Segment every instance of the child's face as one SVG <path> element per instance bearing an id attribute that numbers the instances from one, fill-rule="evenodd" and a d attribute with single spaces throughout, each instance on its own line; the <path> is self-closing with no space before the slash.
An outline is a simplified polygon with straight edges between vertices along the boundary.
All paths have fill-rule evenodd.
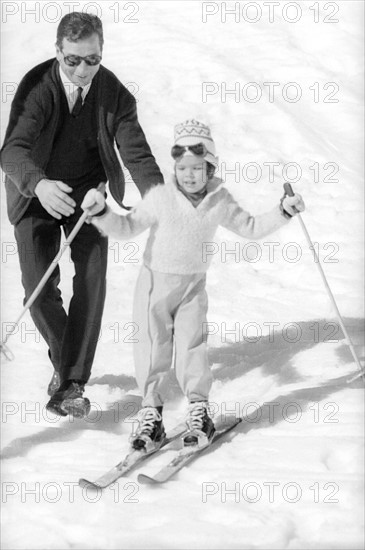
<path id="1" fill-rule="evenodd" d="M 187 193 L 197 193 L 205 188 L 207 181 L 207 165 L 205 160 L 195 155 L 184 155 L 183 157 L 176 161 L 176 177 L 179 184 Z"/>

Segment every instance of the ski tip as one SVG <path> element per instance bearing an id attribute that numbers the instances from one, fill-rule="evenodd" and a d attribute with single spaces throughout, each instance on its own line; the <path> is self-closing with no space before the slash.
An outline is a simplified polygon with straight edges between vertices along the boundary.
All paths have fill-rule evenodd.
<path id="1" fill-rule="evenodd" d="M 347 382 L 345 383 L 349 384 L 362 378 L 362 381 L 364 384 L 365 380 L 365 371 L 363 370 L 361 371 L 356 373 L 345 381 Z"/>
<path id="2" fill-rule="evenodd" d="M 154 479 L 154 478 L 144 474 L 139 474 L 137 478 L 137 481 L 142 484 L 145 484 L 154 485 L 158 483 L 158 481 Z"/>
<path id="3" fill-rule="evenodd" d="M 96 483 L 83 478 L 80 478 L 79 481 L 79 486 L 84 489 L 85 488 L 87 489 L 102 490 L 102 487 Z"/>

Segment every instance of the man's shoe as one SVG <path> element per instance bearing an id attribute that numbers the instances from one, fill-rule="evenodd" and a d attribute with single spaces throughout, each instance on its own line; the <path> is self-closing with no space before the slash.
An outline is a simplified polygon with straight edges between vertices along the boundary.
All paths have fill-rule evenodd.
<path id="1" fill-rule="evenodd" d="M 186 422 L 188 429 L 188 431 L 183 439 L 184 446 L 205 446 L 209 444 L 212 439 L 215 432 L 214 424 L 208 413 L 209 408 L 208 406 L 208 402 L 204 401 L 190 403 L 187 416 Z"/>
<path id="2" fill-rule="evenodd" d="M 139 425 L 136 431 L 131 435 L 130 440 L 131 445 L 134 450 L 144 451 L 148 452 L 161 446 L 165 439 L 166 435 L 162 419 L 162 409 L 160 414 L 158 409 L 154 407 L 144 407 L 139 412 L 137 419 Z"/>
<path id="3" fill-rule="evenodd" d="M 62 416 L 72 415 L 73 417 L 82 418 L 89 413 L 91 408 L 89 399 L 83 397 L 84 385 L 81 381 L 73 380 L 67 380 L 61 384 L 59 388 L 51 398 L 46 407 L 46 409 L 53 412 Z"/>
<path id="4" fill-rule="evenodd" d="M 60 376 L 59 374 L 55 369 L 52 377 L 49 383 L 47 392 L 50 397 L 52 397 L 60 387 Z"/>

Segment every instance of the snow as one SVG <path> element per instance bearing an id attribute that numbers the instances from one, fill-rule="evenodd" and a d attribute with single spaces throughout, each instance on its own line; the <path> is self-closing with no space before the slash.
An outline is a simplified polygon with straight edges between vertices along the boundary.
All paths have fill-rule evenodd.
<path id="1" fill-rule="evenodd" d="M 209 313 L 209 356 L 215 378 L 210 398 L 217 415 L 234 411 L 243 415 L 243 422 L 234 432 L 163 487 L 139 486 L 135 471 L 101 494 L 78 488 L 79 477 L 95 478 L 119 461 L 127 450 L 132 421 L 141 400 L 135 384 L 132 356 L 132 290 L 140 265 L 146 234 L 131 243 L 111 243 L 107 300 L 97 355 L 87 392 L 93 407 L 87 420 L 57 419 L 45 411 L 47 385 L 51 374 L 45 346 L 27 313 L 8 343 L 16 359 L 2 366 L 2 549 L 196 549 L 357 549 L 363 547 L 363 382 L 345 383 L 356 367 L 298 220 L 254 246 L 223 229 L 216 234 L 218 248 L 208 275 Z M 269 19 L 269 7 L 261 2 L 241 2 L 143 1 L 125 3 L 104 1 L 98 3 L 78 2 L 78 7 L 94 4 L 102 13 L 106 38 L 103 63 L 120 77 L 137 96 L 140 121 L 161 167 L 167 173 L 172 167 L 169 155 L 173 124 L 195 116 L 211 125 L 227 187 L 251 213 L 263 213 L 279 200 L 285 179 L 296 180 L 293 187 L 304 196 L 307 209 L 302 218 L 313 241 L 359 358 L 363 358 L 363 193 L 362 72 L 363 2 L 281 2 Z M 1 104 L 2 138 L 6 128 L 14 86 L 29 68 L 52 56 L 58 14 L 65 15 L 69 8 L 66 2 L 37 3 L 3 2 L 2 48 L 3 100 Z M 2 187 L 1 223 L 2 237 L 2 333 L 20 313 L 23 295 L 12 229 L 8 221 Z M 164 418 L 167 429 L 183 418 L 186 403 L 172 374 Z M 61 261 L 63 293 L 67 304 L 71 290 L 72 264 L 66 256 Z M 169 449 L 144 465 L 145 473 L 153 473 L 174 453 Z M 139 200 L 135 186 L 129 183 L 126 204 Z M 236 9 L 235 15 L 225 15 L 223 10 Z M 300 101 L 290 101 L 301 91 Z"/>

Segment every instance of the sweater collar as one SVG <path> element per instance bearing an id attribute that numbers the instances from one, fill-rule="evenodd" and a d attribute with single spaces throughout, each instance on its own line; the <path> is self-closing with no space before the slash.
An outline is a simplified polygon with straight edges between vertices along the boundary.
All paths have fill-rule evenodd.
<path id="1" fill-rule="evenodd" d="M 208 193 L 206 185 L 201 191 L 194 193 L 190 193 L 186 192 L 184 188 L 176 181 L 176 185 L 178 190 L 191 202 L 194 207 L 197 207 L 202 201 L 207 194 Z"/>

